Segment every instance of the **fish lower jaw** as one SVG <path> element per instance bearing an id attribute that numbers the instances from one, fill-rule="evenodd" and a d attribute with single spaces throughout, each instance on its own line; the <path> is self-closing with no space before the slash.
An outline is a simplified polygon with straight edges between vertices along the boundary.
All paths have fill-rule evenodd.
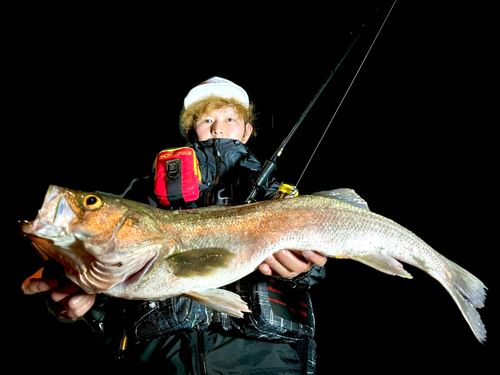
<path id="1" fill-rule="evenodd" d="M 34 246 L 39 253 L 42 252 L 48 256 L 57 259 L 61 258 L 57 256 L 60 252 L 60 249 L 65 249 L 70 252 L 72 246 L 75 242 L 75 238 L 73 236 L 69 236 L 64 238 L 52 238 L 54 239 L 40 237 L 29 235 L 28 237 L 30 238 Z"/>

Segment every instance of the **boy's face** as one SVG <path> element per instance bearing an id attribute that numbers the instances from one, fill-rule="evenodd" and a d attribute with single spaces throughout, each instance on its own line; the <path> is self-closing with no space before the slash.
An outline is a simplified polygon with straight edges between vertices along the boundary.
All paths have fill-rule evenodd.
<path id="1" fill-rule="evenodd" d="M 244 118 L 240 117 L 238 113 L 231 107 L 224 107 L 217 110 L 214 110 L 200 117 L 195 123 L 194 128 L 196 134 L 199 141 L 203 141 L 215 138 L 227 138 L 240 141 L 245 144 L 248 140 L 253 130 L 253 126 L 249 123 L 245 124 Z"/>

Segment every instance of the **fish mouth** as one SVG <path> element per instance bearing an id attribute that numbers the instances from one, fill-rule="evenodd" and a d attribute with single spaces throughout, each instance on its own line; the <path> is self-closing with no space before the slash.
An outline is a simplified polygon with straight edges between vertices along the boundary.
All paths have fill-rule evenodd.
<path id="1" fill-rule="evenodd" d="M 47 191 L 42 205 L 35 220 L 30 222 L 25 220 L 21 222 L 21 232 L 26 236 L 30 238 L 34 237 L 55 238 L 60 236 L 63 228 L 67 227 L 67 224 L 73 219 L 75 215 L 66 199 L 64 199 L 64 189 L 53 185 L 50 185 Z"/>
<path id="2" fill-rule="evenodd" d="M 75 217 L 75 213 L 65 195 L 69 193 L 65 189 L 52 185 L 48 189 L 42 207 L 43 211 L 45 207 L 45 212 L 44 219 L 48 222 L 55 226 L 62 227 L 66 227 Z"/>
<path id="3" fill-rule="evenodd" d="M 80 242 L 69 229 L 69 226 L 76 216 L 70 205 L 66 196 L 66 189 L 51 184 L 47 191 L 41 208 L 39 209 L 37 217 L 32 221 L 24 221 L 20 222 L 20 230 L 23 235 L 31 240 L 31 245 L 44 261 L 53 258 L 62 264 L 66 267 L 77 267 L 78 263 L 78 254 L 74 253 L 78 247 Z"/>
<path id="4" fill-rule="evenodd" d="M 74 241 L 74 236 L 68 230 L 68 224 L 74 219 L 75 215 L 68 202 L 64 197 L 65 190 L 55 185 L 50 185 L 46 193 L 42 206 L 38 212 L 37 217 L 32 221 L 25 220 L 20 222 L 20 228 L 21 234 L 31 240 L 31 245 L 40 256 L 45 260 L 53 256 L 51 249 L 54 242 L 56 241 L 65 243 Z"/>

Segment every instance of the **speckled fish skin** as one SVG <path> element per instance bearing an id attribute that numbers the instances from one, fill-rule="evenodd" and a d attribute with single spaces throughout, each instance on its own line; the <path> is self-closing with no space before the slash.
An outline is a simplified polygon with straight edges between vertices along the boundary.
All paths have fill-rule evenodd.
<path id="1" fill-rule="evenodd" d="M 485 342 L 486 330 L 476 309 L 484 306 L 486 287 L 478 278 L 438 253 L 413 233 L 389 219 L 369 211 L 365 202 L 350 189 L 340 189 L 289 199 L 268 201 L 238 206 L 215 206 L 193 210 L 163 210 L 105 194 L 82 192 L 51 186 L 37 217 L 33 222 L 22 224 L 22 230 L 38 248 L 63 264 L 67 276 L 89 293 L 103 292 L 112 296 L 130 299 L 162 299 L 183 295 L 216 309 L 238 317 L 249 311 L 245 303 L 235 294 L 218 288 L 253 272 L 266 257 L 281 249 L 303 250 L 315 250 L 329 257 L 356 260 L 389 274 L 412 278 L 399 261 L 410 264 L 427 272 L 444 286 L 455 301 L 479 341 Z"/>

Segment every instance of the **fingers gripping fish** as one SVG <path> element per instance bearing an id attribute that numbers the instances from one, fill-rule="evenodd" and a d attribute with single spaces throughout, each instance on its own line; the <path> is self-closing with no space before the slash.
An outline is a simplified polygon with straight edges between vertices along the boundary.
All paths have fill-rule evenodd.
<path id="1" fill-rule="evenodd" d="M 66 276 L 89 293 L 102 293 L 120 298 L 151 300 L 185 296 L 231 316 L 242 317 L 244 312 L 249 312 L 247 305 L 237 294 L 218 288 L 235 281 L 254 271 L 265 258 L 280 249 L 315 250 L 329 257 L 355 260 L 388 274 L 412 278 L 400 262 L 404 262 L 424 270 L 441 283 L 453 298 L 479 341 L 485 342 L 486 330 L 476 309 L 484 306 L 486 287 L 478 278 L 438 253 L 414 234 L 391 220 L 371 212 L 366 203 L 351 189 L 339 189 L 291 199 L 268 201 L 236 206 L 214 206 L 192 210 L 162 210 L 150 206 L 104 194 L 75 191 L 51 185 L 35 221 L 22 223 L 22 232 L 31 239 L 37 248 L 64 265 Z"/>

